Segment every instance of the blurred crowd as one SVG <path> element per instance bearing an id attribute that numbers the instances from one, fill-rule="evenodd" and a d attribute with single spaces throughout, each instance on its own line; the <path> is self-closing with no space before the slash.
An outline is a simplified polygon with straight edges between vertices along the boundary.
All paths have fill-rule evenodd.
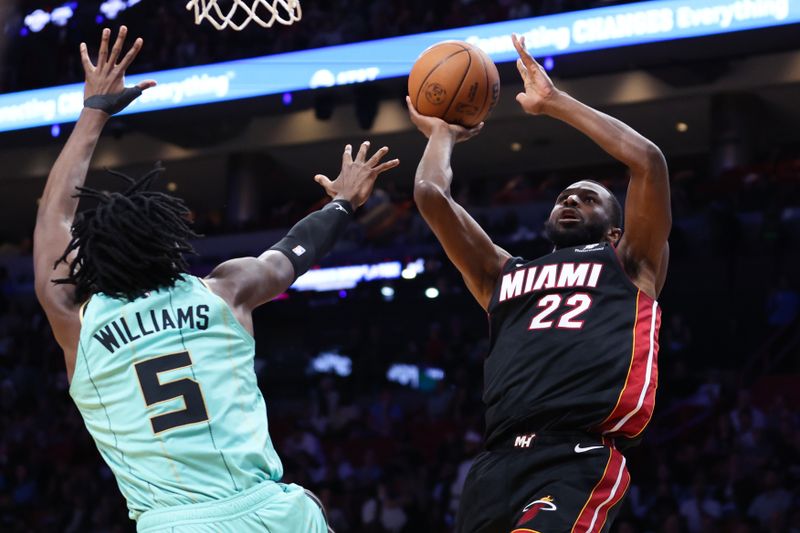
<path id="1" fill-rule="evenodd" d="M 421 0 L 341 0 L 334 4 L 312 0 L 301 0 L 303 21 L 290 27 L 277 26 L 267 30 L 254 24 L 240 32 L 230 31 L 218 32 L 209 25 L 195 26 L 193 15 L 185 10 L 186 0 L 143 0 L 120 12 L 114 20 L 98 20 L 100 0 L 81 0 L 75 3 L 74 15 L 63 28 L 50 23 L 38 33 L 24 32 L 24 17 L 37 8 L 51 10 L 68 2 L 64 0 L 23 0 L 0 27 L 6 39 L 5 61 L 0 61 L 0 93 L 81 81 L 83 77 L 77 50 L 80 42 L 87 41 L 94 48 L 101 26 L 128 25 L 134 34 L 143 37 L 148 44 L 129 71 L 133 73 L 159 70 L 326 46 L 527 17 L 605 5 L 628 3 L 632 1 L 588 0 L 543 0 L 534 2 L 522 0 L 451 0 L 432 2 Z M 220 6 L 230 6 L 230 0 L 220 0 Z"/>
<path id="2" fill-rule="evenodd" d="M 670 275 L 661 301 L 663 310 L 657 412 L 641 444 L 625 452 L 633 482 L 613 531 L 621 533 L 800 533 L 800 356 L 797 339 L 800 323 L 797 265 L 800 230 L 800 158 L 781 153 L 770 162 L 732 170 L 709 180 L 707 159 L 671 164 L 674 223 Z M 410 533 L 451 531 L 466 471 L 482 446 L 482 368 L 488 345 L 485 316 L 468 294 L 414 208 L 410 191 L 389 184 L 370 199 L 349 241 L 377 256 L 406 260 L 410 249 L 425 250 L 426 273 L 413 281 L 397 280 L 393 301 L 381 296 L 382 282 L 365 283 L 351 291 L 311 294 L 294 292 L 256 312 L 257 372 L 269 409 L 271 434 L 285 466 L 284 481 L 306 485 L 321 496 L 336 532 Z M 68 395 L 63 359 L 33 295 L 29 272 L 12 276 L 0 265 L 0 532 L 126 532 L 134 530 L 110 470 L 104 465 Z M 341 0 L 334 13 L 327 3 L 303 0 L 304 25 L 221 34 L 207 27 L 195 27 L 183 1 L 142 0 L 114 21 L 139 29 L 149 44 L 135 64 L 139 72 L 618 3 L 595 1 L 452 0 L 443 2 Z M 572 176 L 531 174 L 488 178 L 458 185 L 453 192 L 498 242 L 515 254 L 532 257 L 549 251 L 540 229 L 556 192 Z M 38 34 L 21 35 L 21 17 L 5 21 L 6 55 L 0 74 L 0 92 L 80 81 L 77 42 L 97 33 L 97 1 L 80 1 L 75 16 L 64 29 L 50 25 Z M 308 201 L 269 206 L 258 219 L 234 224 L 219 212 L 194 213 L 199 231 L 211 235 L 288 226 L 314 206 Z M 414 387 L 387 380 L 387 371 L 394 363 L 442 370 L 442 380 L 422 380 Z M 312 360 L 324 351 L 350 357 L 350 375 L 314 371 Z M 593 176 L 624 197 L 625 182 L 614 170 Z M 55 0 L 24 0 L 18 12 L 62 4 Z M 4 247 L 16 256 L 30 253 L 30 240 Z M 343 264 L 352 256 L 338 251 L 329 261 Z M 436 286 L 439 298 L 423 297 L 425 286 Z M 196 260 L 193 266 L 200 275 L 209 265 Z"/>
<path id="3" fill-rule="evenodd" d="M 797 174 L 773 166 L 741 170 L 713 182 L 694 180 L 689 169 L 675 179 L 676 216 L 670 277 L 662 299 L 663 315 L 657 412 L 641 444 L 625 452 L 634 482 L 613 531 L 629 533 L 772 533 L 800 531 L 800 438 L 798 333 L 800 309 L 796 270 L 797 253 L 776 254 L 761 246 L 741 246 L 733 256 L 721 253 L 738 220 L 740 233 L 763 245 L 773 233 L 782 250 L 799 238 L 791 214 L 798 199 L 780 185 Z M 382 282 L 366 283 L 343 293 L 295 293 L 256 312 L 257 372 L 268 404 L 272 437 L 285 464 L 285 481 L 306 485 L 321 495 L 336 531 L 387 533 L 450 532 L 466 472 L 482 445 L 482 362 L 488 350 L 485 316 L 466 292 L 457 273 L 440 253 L 427 256 L 425 273 L 411 281 L 397 280 L 392 302 L 381 295 Z M 101 460 L 69 398 L 62 358 L 27 281 L 12 279 L 0 269 L 0 531 L 114 532 L 134 530 L 110 472 Z M 549 251 L 538 224 L 526 220 L 525 212 L 547 209 L 547 193 L 523 176 L 495 183 L 489 196 L 479 181 L 459 193 L 494 237 L 513 252 L 532 257 Z M 361 246 L 378 250 L 403 250 L 433 240 L 401 193 L 385 191 L 390 209 L 408 211 L 404 241 L 393 233 L 361 231 Z M 442 370 L 443 380 L 420 380 L 415 388 L 387 380 L 387 371 L 395 363 Z M 325 351 L 350 357 L 350 375 L 314 371 L 311 360 Z M 781 194 L 775 227 L 767 210 L 756 210 L 752 203 L 760 190 Z M 718 267 L 744 262 L 757 276 L 734 268 L 729 280 L 716 274 Z M 440 296 L 434 300 L 423 297 L 425 286 L 437 286 Z M 694 232 L 702 225 L 710 240 L 698 241 Z M 765 215 L 753 226 L 746 221 L 753 212 Z M 681 231 L 691 234 L 680 248 Z"/>

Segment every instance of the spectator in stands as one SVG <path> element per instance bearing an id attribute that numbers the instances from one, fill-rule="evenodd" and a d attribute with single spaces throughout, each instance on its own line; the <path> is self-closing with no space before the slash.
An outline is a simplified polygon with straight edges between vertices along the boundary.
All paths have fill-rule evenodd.
<path id="1" fill-rule="evenodd" d="M 705 531 L 712 531 L 716 529 L 715 522 L 721 517 L 722 511 L 722 505 L 708 493 L 704 475 L 696 475 L 689 497 L 681 502 L 680 507 L 680 514 L 685 520 L 689 533 L 701 533 Z"/>
<path id="2" fill-rule="evenodd" d="M 747 390 L 740 390 L 737 396 L 737 407 L 730 412 L 730 417 L 734 430 L 738 432 L 747 431 L 754 429 L 760 430 L 765 428 L 766 424 L 766 419 L 764 413 L 759 409 L 753 406 L 751 393 Z M 749 417 L 748 423 L 748 427 L 743 429 L 742 418 L 745 414 Z"/>
<path id="3" fill-rule="evenodd" d="M 797 291 L 791 287 L 786 275 L 780 277 L 778 284 L 771 292 L 767 301 L 767 320 L 769 325 L 774 328 L 778 328 L 786 326 L 793 323 L 796 319 L 800 310 L 800 296 Z"/>
<path id="4" fill-rule="evenodd" d="M 792 494 L 783 487 L 779 473 L 775 470 L 768 470 L 763 478 L 761 491 L 754 499 L 748 508 L 747 515 L 756 519 L 762 527 L 775 531 L 781 531 L 775 528 L 786 524 L 787 514 L 792 503 Z"/>

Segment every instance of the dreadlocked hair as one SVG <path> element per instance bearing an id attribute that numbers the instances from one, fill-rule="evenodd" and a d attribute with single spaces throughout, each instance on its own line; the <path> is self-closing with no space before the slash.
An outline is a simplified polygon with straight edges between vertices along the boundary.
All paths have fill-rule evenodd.
<path id="1" fill-rule="evenodd" d="M 173 285 L 189 269 L 183 254 L 196 254 L 188 239 L 199 237 L 189 226 L 188 216 L 190 212 L 183 200 L 164 193 L 148 190 L 155 178 L 165 170 L 158 162 L 155 168 L 137 180 L 119 172 L 107 170 L 113 175 L 125 180 L 130 186 L 123 192 L 108 192 L 79 186 L 74 197 L 96 201 L 97 205 L 78 214 L 71 229 L 72 238 L 63 254 L 55 264 L 68 263 L 69 277 L 53 280 L 55 284 L 74 284 L 76 301 L 81 303 L 93 293 L 102 293 L 114 298 L 133 300 L 150 291 Z"/>

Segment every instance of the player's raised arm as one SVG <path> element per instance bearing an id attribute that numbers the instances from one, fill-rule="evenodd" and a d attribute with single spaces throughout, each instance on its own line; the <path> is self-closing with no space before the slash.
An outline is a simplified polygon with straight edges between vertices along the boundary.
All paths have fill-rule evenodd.
<path id="1" fill-rule="evenodd" d="M 630 177 L 625 208 L 625 231 L 618 245 L 618 252 L 627 272 L 640 288 L 655 298 L 660 293 L 665 280 L 668 258 L 668 238 L 671 228 L 670 188 L 667 166 L 663 155 L 656 145 L 622 122 L 582 103 L 556 88 L 544 70 L 530 55 L 525 47 L 524 38 L 511 37 L 520 57 L 517 64 L 525 86 L 525 91 L 517 95 L 517 100 L 526 112 L 533 115 L 544 114 L 563 121 L 584 133 L 606 152 L 629 168 Z"/>
<path id="2" fill-rule="evenodd" d="M 414 183 L 414 198 L 420 212 L 442 245 L 449 258 L 461 273 L 470 292 L 484 309 L 488 308 L 496 282 L 504 264 L 511 255 L 494 244 L 486 233 L 467 211 L 452 198 L 450 187 L 453 175 L 450 162 L 452 151 L 456 143 L 467 140 L 478 134 L 484 123 L 472 129 L 450 124 L 438 118 L 420 115 L 407 97 L 411 120 L 428 139 L 428 143 L 417 170 Z"/>
<path id="3" fill-rule="evenodd" d="M 215 292 L 224 298 L 236 311 L 237 317 L 249 324 L 249 314 L 254 308 L 267 302 L 283 292 L 300 276 L 331 250 L 352 219 L 355 210 L 366 202 L 372 191 L 377 177 L 382 173 L 399 165 L 399 160 L 395 159 L 381 163 L 389 149 L 384 146 L 368 159 L 369 141 L 364 141 L 354 160 L 350 144 L 345 147 L 340 174 L 333 182 L 323 175 L 316 175 L 314 180 L 322 186 L 333 201 L 321 209 L 307 216 L 290 229 L 286 236 L 259 257 L 240 258 L 227 261 L 218 266 L 206 280 Z"/>
<path id="4" fill-rule="evenodd" d="M 110 29 L 103 30 L 97 63 L 93 64 L 89 58 L 86 43 L 81 43 L 80 52 L 86 78 L 84 93 L 85 106 L 73 131 L 51 170 L 39 206 L 34 234 L 34 266 L 36 294 L 47 315 L 57 339 L 64 350 L 75 350 L 79 326 L 74 286 L 66 284 L 54 284 L 52 280 L 67 277 L 69 273 L 68 263 L 59 260 L 72 239 L 71 229 L 78 203 L 76 188 L 83 186 L 92 156 L 103 127 L 110 116 L 122 110 L 146 89 L 155 85 L 153 81 L 142 82 L 134 87 L 124 88 L 124 75 L 127 68 L 135 58 L 142 46 L 142 38 L 137 39 L 127 53 L 120 59 L 127 31 L 123 25 L 113 46 L 109 52 Z"/>

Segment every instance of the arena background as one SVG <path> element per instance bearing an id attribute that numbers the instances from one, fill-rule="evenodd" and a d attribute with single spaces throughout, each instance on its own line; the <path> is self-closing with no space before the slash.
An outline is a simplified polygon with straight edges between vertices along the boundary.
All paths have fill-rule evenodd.
<path id="1" fill-rule="evenodd" d="M 160 186 L 187 199 L 200 232 L 193 272 L 201 275 L 225 257 L 258 254 L 324 199 L 312 175 L 336 175 L 342 145 L 366 140 L 389 145 L 402 166 L 386 175 L 348 234 L 305 285 L 256 312 L 257 371 L 268 406 L 273 439 L 287 469 L 283 480 L 308 486 L 321 495 L 337 532 L 450 532 L 464 474 L 482 442 L 482 361 L 488 348 L 486 319 L 415 209 L 411 195 L 413 174 L 425 143 L 404 110 L 405 77 L 399 76 L 362 83 L 374 70 L 335 78 L 334 85 L 118 117 L 111 121 L 94 157 L 89 183 L 111 187 L 103 166 L 139 174 L 161 159 L 168 170 Z M 669 277 L 660 300 L 663 310 L 657 411 L 641 445 L 627 452 L 633 484 L 614 532 L 800 532 L 800 296 L 798 289 L 800 209 L 800 25 L 782 16 L 800 11 L 800 0 L 678 1 L 678 5 L 763 11 L 764 28 L 729 33 L 709 18 L 705 36 L 540 56 L 558 87 L 628 123 L 661 147 L 670 166 L 674 220 Z M 303 20 L 291 27 L 251 28 L 239 33 L 195 26 L 182 0 L 2 0 L 0 15 L 0 299 L 0 530 L 10 532 L 114 532 L 134 530 L 114 480 L 100 458 L 69 397 L 62 356 L 34 298 L 30 252 L 36 205 L 49 169 L 70 130 L 70 121 L 3 127 L 23 109 L 4 108 L 2 98 L 28 90 L 81 82 L 78 43 L 85 39 L 94 48 L 102 26 L 125 24 L 146 43 L 130 73 L 146 73 L 370 40 L 624 4 L 609 1 L 343 0 L 337 3 L 303 0 Z M 522 88 L 512 62 L 500 62 L 501 101 L 478 138 L 456 148 L 454 193 L 498 243 L 517 255 L 532 256 L 548 252 L 541 228 L 558 190 L 577 176 L 606 182 L 624 201 L 625 171 L 583 136 L 554 120 L 524 116 L 513 97 Z M 266 62 L 260 74 L 267 84 L 285 74 Z M 343 53 L 340 63 L 318 67 L 343 72 L 351 58 Z"/>

